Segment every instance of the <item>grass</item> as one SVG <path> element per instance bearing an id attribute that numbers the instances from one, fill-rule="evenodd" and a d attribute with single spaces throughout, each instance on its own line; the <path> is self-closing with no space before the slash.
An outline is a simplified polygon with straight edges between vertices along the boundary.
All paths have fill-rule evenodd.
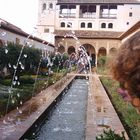
<path id="1" fill-rule="evenodd" d="M 10 88 L 11 82 L 11 78 L 3 79 L 3 81 L 1 81 L 0 90 L 0 116 L 1 118 L 4 114 L 5 116 L 6 108 L 9 96 L 10 94 L 10 100 L 8 108 L 8 112 L 14 109 L 18 106 L 21 106 L 20 103 L 21 100 L 23 103 L 30 99 L 37 94 L 42 90 L 53 84 L 63 77 L 66 73 L 67 72 L 64 68 L 64 70 L 59 71 L 59 73 L 54 73 L 53 75 L 49 76 L 38 76 L 39 78 L 40 79 L 36 81 L 36 83 L 34 83 L 35 81 L 35 77 L 37 76 L 31 75 L 25 75 L 21 76 L 20 81 L 20 85 L 18 86 L 13 87 L 11 94 L 8 93 L 8 89 Z"/>

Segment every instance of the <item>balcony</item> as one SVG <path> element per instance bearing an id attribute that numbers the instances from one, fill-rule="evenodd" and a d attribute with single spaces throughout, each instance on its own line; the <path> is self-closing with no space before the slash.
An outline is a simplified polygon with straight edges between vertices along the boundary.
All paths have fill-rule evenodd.
<path id="1" fill-rule="evenodd" d="M 100 18 L 107 19 L 116 19 L 117 18 L 117 14 L 102 14 L 104 13 L 100 14 Z"/>
<path id="2" fill-rule="evenodd" d="M 59 16 L 59 18 L 75 18 L 76 17 L 76 13 L 60 13 Z"/>
<path id="3" fill-rule="evenodd" d="M 96 14 L 95 12 L 90 13 L 92 12 L 84 12 L 86 13 L 82 13 L 78 16 L 81 18 L 95 18 Z"/>

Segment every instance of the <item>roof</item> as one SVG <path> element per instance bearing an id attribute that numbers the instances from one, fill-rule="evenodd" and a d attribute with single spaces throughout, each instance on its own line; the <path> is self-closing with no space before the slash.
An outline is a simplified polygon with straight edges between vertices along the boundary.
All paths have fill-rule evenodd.
<path id="1" fill-rule="evenodd" d="M 121 40 L 125 38 L 131 34 L 139 29 L 140 29 L 140 20 L 130 28 L 125 32 L 120 35 L 119 37 Z"/>
<path id="2" fill-rule="evenodd" d="M 111 4 L 109 3 L 114 4 L 140 4 L 140 1 L 136 0 L 58 0 L 57 4 L 69 4 L 67 3 L 72 4 L 93 4 L 91 3 L 96 4 L 102 4 L 106 3 Z"/>
<path id="3" fill-rule="evenodd" d="M 75 36 L 78 38 L 85 38 L 89 39 L 87 38 L 92 39 L 90 38 L 99 39 L 119 39 L 118 37 L 123 33 L 121 32 L 107 31 L 89 31 L 85 30 L 87 31 L 81 30 L 75 30 L 77 31 L 73 31 L 75 32 Z M 56 38 L 58 37 L 62 37 L 66 36 L 72 38 L 72 34 L 71 30 L 55 30 L 55 33 L 54 31 Z"/>
<path id="4" fill-rule="evenodd" d="M 42 43 L 43 41 L 44 44 L 48 44 L 48 42 L 37 37 L 31 35 L 25 32 L 20 28 L 4 20 L 0 18 L 0 28 L 3 29 L 4 29 L 11 32 L 25 37 L 29 37 L 29 38 L 39 42 Z M 51 44 L 50 44 L 49 45 L 53 47 L 55 46 Z"/>

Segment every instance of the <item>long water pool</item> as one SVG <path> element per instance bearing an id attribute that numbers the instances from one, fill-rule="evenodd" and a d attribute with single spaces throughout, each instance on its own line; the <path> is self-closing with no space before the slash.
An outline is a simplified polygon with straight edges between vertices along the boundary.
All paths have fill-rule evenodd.
<path id="1" fill-rule="evenodd" d="M 24 140 L 84 140 L 85 138 L 85 133 L 86 113 L 87 96 L 88 92 L 88 80 L 84 79 L 75 79 L 68 90 L 66 90 L 62 93 L 63 95 L 59 101 L 57 101 L 53 108 L 52 108 L 49 112 L 48 111 L 37 125 L 36 123 L 34 129 L 29 130 L 29 132 L 27 136 L 25 136 Z"/>

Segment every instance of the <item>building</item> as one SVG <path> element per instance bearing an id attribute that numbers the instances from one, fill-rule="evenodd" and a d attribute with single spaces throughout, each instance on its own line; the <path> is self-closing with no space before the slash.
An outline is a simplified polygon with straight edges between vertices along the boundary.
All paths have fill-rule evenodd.
<path id="1" fill-rule="evenodd" d="M 21 29 L 14 25 L 2 19 L 0 19 L 0 46 L 2 46 L 6 45 L 10 42 L 16 43 L 21 45 L 25 45 L 25 44 L 29 46 L 30 48 L 31 46 L 38 49 L 45 50 L 46 54 L 49 53 L 54 52 L 55 48 L 54 45 L 51 44 L 46 41 L 25 32 Z"/>
<path id="2" fill-rule="evenodd" d="M 96 58 L 96 62 L 99 56 L 106 55 L 110 55 L 114 54 L 117 50 L 121 43 L 121 39 L 119 37 L 123 33 L 133 26 L 137 22 L 140 20 L 140 15 L 139 17 L 140 9 L 140 1 L 136 0 L 78 0 L 39 0 L 38 23 L 38 31 L 40 36 L 45 39 L 47 39 L 49 35 L 51 41 L 58 47 L 58 51 L 62 53 L 67 51 L 70 55 L 73 52 L 77 52 L 78 47 L 82 45 L 90 55 L 90 56 L 95 55 L 97 59 Z"/>

